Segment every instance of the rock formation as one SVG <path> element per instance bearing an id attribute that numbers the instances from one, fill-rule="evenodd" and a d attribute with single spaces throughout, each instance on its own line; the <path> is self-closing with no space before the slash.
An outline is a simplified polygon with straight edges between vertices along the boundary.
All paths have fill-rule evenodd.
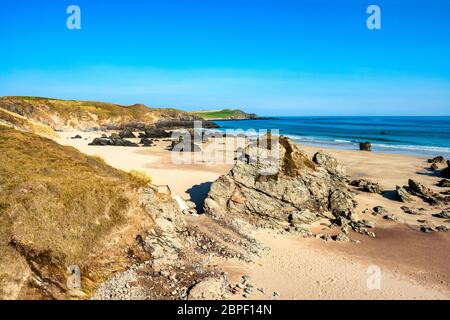
<path id="1" fill-rule="evenodd" d="M 124 128 L 120 133 L 119 131 L 119 136 L 122 138 L 136 138 L 136 137 L 130 128 Z"/>
<path id="2" fill-rule="evenodd" d="M 309 224 L 323 217 L 333 220 L 341 217 L 352 221 L 355 217 L 353 211 L 356 204 L 351 191 L 346 184 L 342 165 L 330 155 L 322 152 L 315 155 L 312 160 L 296 145 L 286 137 L 275 137 L 267 136 L 244 148 L 243 157 L 237 160 L 231 171 L 213 183 L 205 203 L 204 211 L 211 216 L 225 220 L 230 220 L 239 218 L 260 226 L 285 227 Z M 273 155 L 275 149 L 278 150 L 278 155 Z"/>
<path id="3" fill-rule="evenodd" d="M 124 139 L 117 135 L 111 135 L 110 137 L 106 137 L 94 138 L 94 140 L 88 145 L 97 146 L 119 146 L 134 147 L 138 147 L 138 144 L 135 143 L 128 140 Z"/>
<path id="4" fill-rule="evenodd" d="M 359 190 L 370 193 L 377 193 L 379 194 L 383 193 L 383 189 L 380 184 L 377 183 L 366 179 L 357 179 L 359 180 L 354 180 L 349 183 L 353 186 L 357 187 Z"/>

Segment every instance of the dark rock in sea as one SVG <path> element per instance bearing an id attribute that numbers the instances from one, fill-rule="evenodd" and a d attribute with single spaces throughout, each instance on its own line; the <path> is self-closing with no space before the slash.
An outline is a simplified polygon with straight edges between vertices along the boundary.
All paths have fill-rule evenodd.
<path id="1" fill-rule="evenodd" d="M 381 135 L 386 135 L 388 133 L 384 132 L 380 132 Z"/>
<path id="2" fill-rule="evenodd" d="M 360 150 L 363 151 L 372 151 L 372 144 L 369 142 L 362 142 L 360 143 L 359 144 Z"/>
<path id="3" fill-rule="evenodd" d="M 430 159 L 428 159 L 428 162 L 431 163 L 443 163 L 445 162 L 445 158 L 442 156 L 437 156 L 437 157 Z"/>
<path id="4" fill-rule="evenodd" d="M 376 193 L 380 194 L 383 193 L 383 189 L 380 184 L 377 183 L 366 179 L 357 179 L 359 180 L 354 180 L 350 183 L 351 185 L 359 188 L 359 190 L 370 193 Z"/>
<path id="5" fill-rule="evenodd" d="M 119 131 L 119 136 L 122 138 L 136 138 L 136 137 L 133 132 L 128 128 L 123 129 L 120 133 Z"/>
<path id="6" fill-rule="evenodd" d="M 99 138 L 95 138 L 89 145 L 94 146 L 119 146 L 134 147 L 138 147 L 138 144 L 132 142 L 121 138 L 117 136 L 111 136 L 108 138 L 103 137 Z"/>
<path id="7" fill-rule="evenodd" d="M 146 147 L 149 147 L 154 145 L 153 142 L 153 140 L 146 138 L 142 138 L 140 142 L 140 144 L 141 144 Z"/>
<path id="8" fill-rule="evenodd" d="M 340 170 L 335 169 L 341 165 L 329 155 L 315 156 L 317 163 L 311 160 L 303 150 L 289 139 L 285 137 L 274 137 L 267 135 L 247 146 L 243 151 L 243 157 L 237 160 L 231 171 L 214 182 L 205 201 L 204 209 L 205 213 L 229 223 L 236 220 L 243 220 L 255 226 L 262 226 L 286 229 L 293 224 L 307 224 L 325 217 L 331 221 L 340 218 L 352 221 L 356 219 L 354 212 L 356 204 L 352 192 L 341 175 Z M 277 150 L 278 155 L 274 156 L 271 150 Z M 278 145 L 278 148 L 261 146 L 268 146 Z"/>
<path id="9" fill-rule="evenodd" d="M 438 185 L 439 187 L 450 188 L 450 180 L 448 179 L 443 179 L 439 181 Z"/>
<path id="10" fill-rule="evenodd" d="M 411 202 L 415 200 L 411 197 L 411 196 L 408 191 L 405 187 L 397 186 L 396 187 L 395 194 L 398 200 L 402 201 L 403 202 Z"/>
<path id="11" fill-rule="evenodd" d="M 82 136 L 77 134 L 78 135 L 76 135 L 70 138 L 73 139 L 82 139 Z"/>

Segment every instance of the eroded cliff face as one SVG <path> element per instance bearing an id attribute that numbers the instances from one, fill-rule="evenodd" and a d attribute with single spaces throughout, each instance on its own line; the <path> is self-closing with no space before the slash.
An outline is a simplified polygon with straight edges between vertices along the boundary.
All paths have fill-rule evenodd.
<path id="1" fill-rule="evenodd" d="M 339 162 L 328 154 L 322 152 L 318 153 L 311 159 L 296 145 L 286 137 L 265 137 L 264 144 L 260 140 L 248 146 L 243 152 L 230 172 L 213 183 L 205 203 L 205 213 L 219 219 L 231 221 L 236 218 L 247 220 L 258 226 L 286 227 L 293 224 L 309 224 L 321 218 L 326 218 L 333 220 L 343 217 L 349 220 L 354 220 L 354 208 L 356 204 L 345 179 L 345 170 Z M 269 152 L 260 152 L 268 147 L 261 148 L 261 144 L 265 146 L 272 146 Z M 270 151 L 278 150 L 275 156 Z M 276 139 L 275 145 L 272 141 L 266 141 Z"/>

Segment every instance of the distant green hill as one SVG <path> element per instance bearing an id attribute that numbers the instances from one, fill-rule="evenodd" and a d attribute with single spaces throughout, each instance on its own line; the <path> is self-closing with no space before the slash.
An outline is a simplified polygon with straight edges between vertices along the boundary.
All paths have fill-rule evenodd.
<path id="1" fill-rule="evenodd" d="M 238 120 L 249 119 L 253 119 L 257 117 L 256 114 L 250 114 L 238 109 L 224 109 L 222 110 L 208 110 L 196 111 L 190 112 L 193 114 L 206 120 L 230 120 L 234 119 Z"/>

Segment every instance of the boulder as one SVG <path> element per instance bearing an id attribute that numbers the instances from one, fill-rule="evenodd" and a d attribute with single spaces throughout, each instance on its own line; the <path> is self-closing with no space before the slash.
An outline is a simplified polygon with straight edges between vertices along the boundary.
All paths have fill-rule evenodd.
<path id="1" fill-rule="evenodd" d="M 140 140 L 140 144 L 141 144 L 146 147 L 154 146 L 153 145 L 153 140 L 147 138 L 143 138 Z"/>
<path id="2" fill-rule="evenodd" d="M 441 196 L 440 196 L 419 182 L 411 179 L 409 179 L 408 183 L 409 189 L 408 191 L 412 194 L 417 196 L 421 198 L 428 203 L 432 205 L 437 205 L 441 204 Z"/>
<path id="3" fill-rule="evenodd" d="M 430 168 L 432 171 L 436 171 L 439 170 L 439 165 L 438 167 L 437 163 L 432 163 L 432 166 L 431 164 Z"/>
<path id="4" fill-rule="evenodd" d="M 441 212 L 436 214 L 433 214 L 434 217 L 446 219 L 450 219 L 450 212 L 446 210 L 445 210 Z"/>
<path id="5" fill-rule="evenodd" d="M 122 138 L 136 138 L 136 137 L 132 131 L 128 128 L 125 128 L 121 131 L 120 131 L 118 135 Z"/>
<path id="6" fill-rule="evenodd" d="M 377 193 L 379 194 L 383 193 L 383 189 L 380 184 L 377 183 L 366 179 L 357 179 L 359 180 L 354 180 L 349 183 L 353 186 L 357 187 L 359 190 L 370 193 Z"/>
<path id="7" fill-rule="evenodd" d="M 403 202 L 410 202 L 414 201 L 414 200 L 406 189 L 405 187 L 397 186 L 396 187 L 395 194 L 398 200 L 402 201 Z"/>
<path id="8" fill-rule="evenodd" d="M 360 150 L 363 151 L 372 151 L 372 144 L 369 142 L 362 142 L 360 143 L 359 144 Z"/>
<path id="9" fill-rule="evenodd" d="M 356 204 L 353 198 L 353 194 L 341 175 L 343 171 L 337 170 L 338 162 L 330 156 L 315 158 L 321 165 L 308 158 L 307 154 L 289 139 L 285 137 L 274 137 L 267 135 L 252 143 L 243 150 L 243 156 L 238 159 L 230 172 L 222 176 L 213 183 L 205 201 L 204 212 L 214 217 L 224 220 L 232 220 L 237 218 L 248 221 L 254 225 L 286 228 L 298 224 L 309 224 L 321 218 L 332 220 L 342 217 L 350 220 L 354 219 L 354 208 Z"/>
<path id="10" fill-rule="evenodd" d="M 388 212 L 386 208 L 382 206 L 377 206 L 373 208 L 374 215 L 385 214 L 389 213 Z"/>
<path id="11" fill-rule="evenodd" d="M 161 128 L 152 127 L 150 128 L 145 129 L 144 137 L 147 138 L 168 138 L 171 136 L 171 132 L 169 132 Z"/>
<path id="12" fill-rule="evenodd" d="M 413 215 L 422 215 L 422 213 L 412 208 L 404 206 L 401 207 L 401 208 L 405 213 Z"/>
<path id="13" fill-rule="evenodd" d="M 73 139 L 82 139 L 82 136 L 77 134 L 78 135 L 76 135 L 70 138 Z"/>
<path id="14" fill-rule="evenodd" d="M 118 136 L 111 136 L 108 138 L 109 137 L 94 138 L 94 140 L 88 145 L 95 146 L 119 146 L 134 147 L 138 147 L 138 144 L 132 142 L 121 138 Z"/>
<path id="15" fill-rule="evenodd" d="M 428 159 L 428 163 L 435 164 L 439 163 L 443 163 L 445 162 L 445 158 L 442 156 L 438 156 L 431 159 Z"/>
<path id="16" fill-rule="evenodd" d="M 438 185 L 439 187 L 450 188 L 450 180 L 448 179 L 443 179 L 439 181 Z"/>
<path id="17" fill-rule="evenodd" d="M 397 221 L 398 219 L 398 217 L 392 214 L 388 214 L 388 215 L 383 216 L 383 219 L 390 221 Z"/>

